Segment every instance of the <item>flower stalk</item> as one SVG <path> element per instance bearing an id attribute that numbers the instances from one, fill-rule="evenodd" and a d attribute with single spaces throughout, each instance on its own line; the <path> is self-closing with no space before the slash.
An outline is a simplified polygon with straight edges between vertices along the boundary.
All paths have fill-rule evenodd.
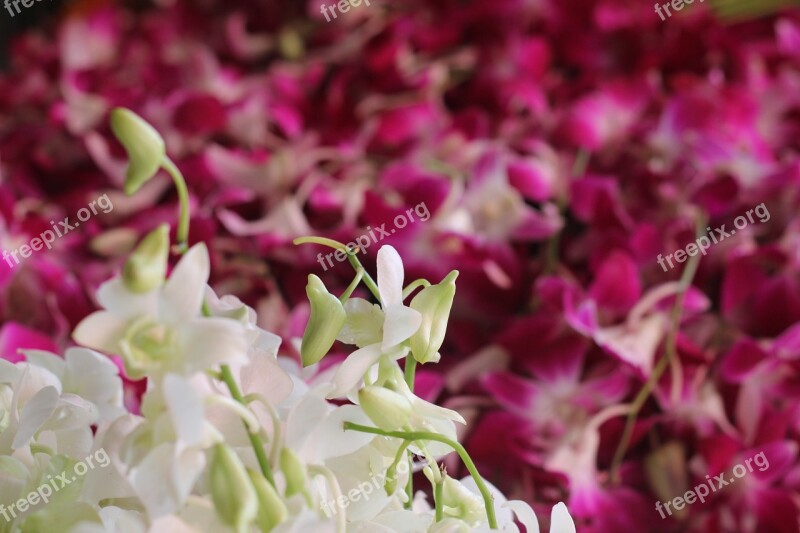
<path id="1" fill-rule="evenodd" d="M 496 530 L 498 528 L 492 495 L 465 448 L 459 443 L 436 433 L 420 431 L 386 431 L 345 421 L 344 426 L 345 431 L 350 430 L 390 437 L 412 442 L 417 441 L 436 441 L 450 446 L 459 456 L 474 480 L 479 491 L 484 501 L 487 518 L 490 529 Z"/>

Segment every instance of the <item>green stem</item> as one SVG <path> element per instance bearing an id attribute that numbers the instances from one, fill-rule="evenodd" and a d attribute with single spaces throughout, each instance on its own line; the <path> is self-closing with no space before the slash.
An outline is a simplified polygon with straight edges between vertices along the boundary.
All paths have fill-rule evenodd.
<path id="1" fill-rule="evenodd" d="M 642 408 L 670 363 L 677 358 L 677 336 L 679 331 L 685 295 L 693 280 L 700 262 L 700 254 L 690 257 L 679 282 L 679 287 L 670 317 L 670 330 L 666 339 L 665 354 L 657 363 L 649 378 L 632 402 L 619 444 L 612 460 L 610 468 L 610 479 L 617 484 L 620 480 L 619 468 L 630 443 L 638 414 Z M 696 229 L 698 235 L 702 233 L 702 229 L 705 225 L 705 218 L 702 216 L 698 218 Z"/>
<path id="2" fill-rule="evenodd" d="M 353 252 L 347 252 L 348 260 L 356 271 L 362 270 L 364 273 L 363 281 L 377 300 L 382 304 L 382 302 L 377 284 L 360 262 Z"/>
<path id="3" fill-rule="evenodd" d="M 181 254 L 188 250 L 188 243 L 190 216 L 189 194 L 185 180 L 182 174 L 175 164 L 166 156 L 161 168 L 169 173 L 173 180 L 177 191 L 180 204 L 180 215 L 178 229 L 177 228 L 178 252 Z"/>
<path id="4" fill-rule="evenodd" d="M 443 478 L 438 482 L 434 484 L 434 491 L 435 515 L 435 520 L 438 524 L 443 518 L 443 501 L 442 503 L 444 478 Z"/>
<path id="5" fill-rule="evenodd" d="M 312 236 L 295 238 L 292 243 L 296 245 L 304 244 L 308 244 L 312 243 L 330 247 L 336 250 L 344 252 L 347 256 L 348 260 L 356 271 L 363 270 L 363 281 L 378 301 L 382 303 L 377 284 L 363 266 L 355 255 L 355 252 L 351 250 L 344 244 L 338 241 L 324 237 Z"/>
<path id="6" fill-rule="evenodd" d="M 405 359 L 405 381 L 412 393 L 414 391 L 417 362 L 412 354 L 408 354 Z M 409 452 L 408 456 L 409 466 L 409 474 L 406 486 L 406 492 L 408 496 L 408 501 L 409 505 L 413 498 L 414 489 L 413 488 L 413 472 L 412 474 L 413 458 Z"/>
<path id="7" fill-rule="evenodd" d="M 351 283 L 344 292 L 339 298 L 340 302 L 344 305 L 350 297 L 359 284 L 363 278 L 365 272 L 362 268 L 356 272 L 356 275 Z"/>
<path id="8" fill-rule="evenodd" d="M 406 383 L 411 391 L 412 392 L 414 391 L 415 381 L 415 377 L 417 362 L 413 355 L 410 354 L 405 357 L 405 379 Z"/>
<path id="9" fill-rule="evenodd" d="M 246 428 L 245 428 L 259 464 L 261 470 L 266 479 L 275 487 L 275 482 L 270 465 L 264 450 L 264 445 L 259 434 L 252 433 Z M 221 367 L 222 381 L 226 384 L 233 398 L 242 405 L 248 406 L 234 378 L 232 371 L 228 365 L 224 364 Z"/>
<path id="10" fill-rule="evenodd" d="M 417 279 L 405 288 L 402 293 L 403 301 L 417 288 L 421 286 L 424 287 L 428 287 L 432 285 L 428 280 L 422 279 Z"/>
<path id="11" fill-rule="evenodd" d="M 483 498 L 488 522 L 490 529 L 498 529 L 493 502 L 493 496 L 484 482 L 471 458 L 464 447 L 459 443 L 441 435 L 435 433 L 420 431 L 405 432 L 401 431 L 386 431 L 376 428 L 361 425 L 350 422 L 344 422 L 344 429 L 402 439 L 408 441 L 436 441 L 450 446 L 459 456 L 467 468 Z"/>

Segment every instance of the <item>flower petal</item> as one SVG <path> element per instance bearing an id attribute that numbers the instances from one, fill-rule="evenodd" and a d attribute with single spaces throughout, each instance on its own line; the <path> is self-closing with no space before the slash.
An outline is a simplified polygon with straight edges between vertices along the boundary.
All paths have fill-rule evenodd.
<path id="1" fill-rule="evenodd" d="M 566 506 L 563 502 L 560 502 L 554 506 L 551 512 L 551 520 L 550 533 L 576 533 L 575 525 L 570 515 Z"/>
<path id="2" fill-rule="evenodd" d="M 164 317 L 177 321 L 183 318 L 193 318 L 199 315 L 202 303 L 210 273 L 210 261 L 208 251 L 205 244 L 201 243 L 192 247 L 179 262 L 171 274 L 163 289 L 160 311 Z"/>
<path id="3" fill-rule="evenodd" d="M 386 317 L 384 324 L 384 333 L 382 345 L 382 350 L 387 351 L 414 335 L 420 327 L 422 323 L 422 316 L 419 311 L 406 307 L 401 304 L 385 307 Z"/>
<path id="4" fill-rule="evenodd" d="M 391 305 L 402 304 L 402 295 L 404 276 L 404 270 L 402 261 L 399 254 L 393 246 L 385 245 L 378 250 L 377 259 L 377 280 L 382 306 L 386 308 Z"/>
<path id="5" fill-rule="evenodd" d="M 332 392 L 328 394 L 327 398 L 339 398 L 345 396 L 359 384 L 363 377 L 370 368 L 379 361 L 382 355 L 381 345 L 374 344 L 355 351 L 341 364 L 333 378 L 335 388 Z"/>
<path id="6" fill-rule="evenodd" d="M 128 327 L 128 321 L 123 319 L 116 315 L 105 311 L 99 311 L 90 315 L 80 322 L 74 331 L 72 336 L 76 343 L 86 347 L 114 354 L 119 355 L 120 349 L 118 342 L 124 335 Z"/>

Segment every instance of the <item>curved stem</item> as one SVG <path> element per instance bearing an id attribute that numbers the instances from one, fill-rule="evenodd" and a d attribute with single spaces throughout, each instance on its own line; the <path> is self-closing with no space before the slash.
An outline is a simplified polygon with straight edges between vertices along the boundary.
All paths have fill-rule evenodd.
<path id="1" fill-rule="evenodd" d="M 275 483 L 271 467 L 267 458 L 260 435 L 250 432 L 245 422 L 245 428 L 247 431 L 250 442 L 253 448 L 262 473 L 265 477 L 274 487 Z M 236 382 L 229 365 L 223 364 L 221 368 L 222 381 L 226 384 L 233 398 L 242 405 L 247 405 L 245 400 Z"/>
<path id="2" fill-rule="evenodd" d="M 364 277 L 365 272 L 363 268 L 356 271 L 356 275 L 353 280 L 344 292 L 339 298 L 340 302 L 344 305 L 350 297 L 358 285 Z"/>
<path id="3" fill-rule="evenodd" d="M 260 403 L 268 412 L 271 418 L 273 426 L 273 431 L 272 444 L 270 454 L 270 464 L 273 465 L 277 464 L 278 460 L 278 452 L 280 451 L 281 431 L 281 423 L 278 415 L 275 409 L 267 400 L 264 396 L 260 394 L 253 393 L 243 397 L 249 406 L 250 403 L 256 402 Z"/>
<path id="4" fill-rule="evenodd" d="M 616 483 L 620 481 L 619 474 L 619 468 L 624 457 L 631 439 L 638 414 L 642 408 L 670 363 L 677 358 L 677 337 L 680 327 L 684 301 L 686 292 L 691 285 L 699 265 L 700 254 L 690 257 L 679 283 L 679 287 L 670 317 L 670 331 L 666 340 L 665 353 L 657 363 L 649 378 L 632 402 L 621 438 L 610 467 L 610 479 Z M 699 216 L 697 222 L 697 233 L 700 233 L 705 225 L 705 217 Z"/>
<path id="5" fill-rule="evenodd" d="M 364 275 L 363 280 L 365 284 L 376 299 L 382 304 L 380 293 L 377 284 L 363 266 L 356 256 L 354 252 L 351 251 L 347 252 L 348 260 L 356 271 L 363 271 Z"/>
<path id="6" fill-rule="evenodd" d="M 304 244 L 317 244 L 330 247 L 338 251 L 344 252 L 347 256 L 348 260 L 356 272 L 363 271 L 363 281 L 378 301 L 381 302 L 380 293 L 376 283 L 363 266 L 355 255 L 355 251 L 350 249 L 344 244 L 338 241 L 323 237 L 311 236 L 300 237 L 293 240 L 293 244 L 297 245 Z"/>
<path id="7" fill-rule="evenodd" d="M 403 289 L 402 295 L 403 301 L 417 288 L 421 286 L 424 287 L 428 287 L 432 285 L 428 280 L 424 279 L 418 279 L 413 282 Z"/>
<path id="8" fill-rule="evenodd" d="M 433 441 L 440 442 L 449 446 L 457 453 L 473 478 L 479 491 L 483 498 L 488 522 L 490 529 L 498 529 L 492 495 L 485 484 L 474 463 L 464 447 L 459 443 L 436 433 L 420 431 L 386 431 L 376 428 L 361 425 L 350 422 L 344 422 L 344 429 L 402 439 L 408 441 Z"/>
<path id="9" fill-rule="evenodd" d="M 184 177 L 180 171 L 170 158 L 165 157 L 162 168 L 170 174 L 176 187 L 180 204 L 180 215 L 178 229 L 177 228 L 178 251 L 181 255 L 188 250 L 188 242 L 190 218 L 190 206 L 188 189 Z"/>
<path id="10" fill-rule="evenodd" d="M 326 467 L 318 465 L 310 465 L 308 468 L 310 475 L 318 475 L 326 479 L 331 488 L 334 498 L 335 505 L 339 506 L 340 497 L 343 497 L 338 481 L 332 471 Z M 346 516 L 343 508 L 336 511 L 337 519 L 337 533 L 345 533 L 347 527 Z"/>

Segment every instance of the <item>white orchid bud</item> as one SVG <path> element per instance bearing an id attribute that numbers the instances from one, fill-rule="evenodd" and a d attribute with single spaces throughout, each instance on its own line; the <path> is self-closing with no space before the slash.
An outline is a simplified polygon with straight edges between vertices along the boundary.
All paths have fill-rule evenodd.
<path id="1" fill-rule="evenodd" d="M 122 279 L 126 288 L 135 293 L 143 293 L 148 292 L 162 285 L 166 279 L 169 251 L 169 228 L 168 224 L 162 224 L 145 237 L 126 261 L 122 274 Z"/>
<path id="2" fill-rule="evenodd" d="M 112 111 L 110 119 L 111 128 L 114 134 L 126 150 L 129 160 L 124 187 L 126 194 L 133 194 L 140 189 L 142 185 L 152 178 L 160 168 L 166 156 L 166 147 L 163 138 L 150 124 L 129 109 L 117 108 Z"/>
<path id="3" fill-rule="evenodd" d="M 259 505 L 256 523 L 260 530 L 265 533 L 271 531 L 273 528 L 287 520 L 288 516 L 288 509 L 273 486 L 267 481 L 261 473 L 248 469 L 248 474 L 256 492 Z"/>
<path id="4" fill-rule="evenodd" d="M 367 386 L 360 390 L 358 394 L 359 402 L 363 410 L 372 421 L 381 429 L 389 431 L 401 429 L 408 423 L 412 410 L 412 406 L 408 399 L 398 393 L 383 387 L 373 386 Z"/>
<path id="5" fill-rule="evenodd" d="M 479 496 L 469 490 L 460 482 L 446 475 L 443 481 L 442 498 L 445 515 L 453 518 L 457 518 L 466 522 L 471 525 L 475 525 L 485 519 L 486 516 L 484 502 Z"/>
<path id="6" fill-rule="evenodd" d="M 258 511 L 258 502 L 257 495 L 244 466 L 233 450 L 225 444 L 218 444 L 212 449 L 209 470 L 209 480 L 212 498 L 217 513 L 222 522 L 231 527 L 238 532 L 246 531 L 249 526 L 256 518 Z"/>
<path id="7" fill-rule="evenodd" d="M 308 366 L 319 362 L 328 352 L 334 343 L 346 320 L 346 313 L 339 299 L 330 294 L 321 279 L 313 274 L 308 277 L 306 290 L 311 306 L 310 317 L 303 336 L 301 347 L 301 354 L 303 365 Z"/>
<path id="8" fill-rule="evenodd" d="M 285 447 L 281 450 L 280 459 L 280 467 L 286 479 L 286 496 L 290 497 L 296 494 L 302 494 L 306 497 L 306 484 L 308 479 L 305 465 L 299 457 L 290 449 Z"/>
<path id="9" fill-rule="evenodd" d="M 438 353 L 444 340 L 449 317 L 455 294 L 455 281 L 459 273 L 454 270 L 447 275 L 439 284 L 426 287 L 415 296 L 410 305 L 411 308 L 417 310 L 422 316 L 422 324 L 410 340 L 411 350 L 415 359 L 421 363 L 437 362 L 440 357 Z"/>

